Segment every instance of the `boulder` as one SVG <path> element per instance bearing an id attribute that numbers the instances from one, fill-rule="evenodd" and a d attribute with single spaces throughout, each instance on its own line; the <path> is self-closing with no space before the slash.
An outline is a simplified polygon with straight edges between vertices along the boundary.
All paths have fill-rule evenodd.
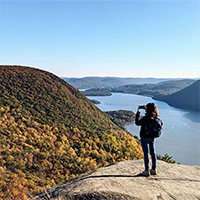
<path id="1" fill-rule="evenodd" d="M 200 199 L 200 166 L 191 166 L 176 164 L 171 164 L 158 160 L 157 167 L 157 175 L 146 177 L 140 175 L 144 168 L 143 160 L 135 160 L 133 161 L 124 161 L 96 169 L 96 170 L 80 175 L 69 180 L 46 190 L 32 198 L 32 200 L 45 200 L 49 199 L 56 200 L 87 200 L 85 199 L 94 200 L 134 200 L 181 200 Z"/>

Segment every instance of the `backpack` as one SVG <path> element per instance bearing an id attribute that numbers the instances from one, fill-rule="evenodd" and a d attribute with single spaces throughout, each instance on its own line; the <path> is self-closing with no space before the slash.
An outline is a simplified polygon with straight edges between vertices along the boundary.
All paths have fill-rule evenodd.
<path id="1" fill-rule="evenodd" d="M 147 129 L 147 133 L 149 137 L 154 138 L 160 137 L 162 130 L 163 123 L 161 119 L 156 117 L 155 117 L 151 123 L 150 124 L 148 128 Z"/>

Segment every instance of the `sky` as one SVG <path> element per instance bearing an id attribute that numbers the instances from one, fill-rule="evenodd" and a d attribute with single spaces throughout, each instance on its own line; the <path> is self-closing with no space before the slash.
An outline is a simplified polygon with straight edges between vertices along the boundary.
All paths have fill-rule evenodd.
<path id="1" fill-rule="evenodd" d="M 34 67 L 51 72 L 60 77 L 75 77 L 98 76 L 125 77 L 132 77 L 179 78 L 195 78 L 200 77 L 200 1 L 169 0 L 167 1 L 160 0 L 154 1 L 146 0 L 136 1 L 132 0 L 126 1 L 81 1 L 49 1 L 45 0 L 41 1 L 4 1 L 0 0 L 0 65 L 18 65 Z"/>

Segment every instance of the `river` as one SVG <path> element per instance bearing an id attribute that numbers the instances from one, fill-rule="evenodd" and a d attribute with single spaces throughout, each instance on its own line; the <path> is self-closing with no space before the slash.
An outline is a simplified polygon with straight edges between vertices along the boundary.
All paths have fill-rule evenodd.
<path id="1" fill-rule="evenodd" d="M 130 110 L 136 113 L 138 105 L 144 105 L 150 102 L 154 102 L 157 106 L 160 114 L 160 118 L 163 120 L 164 124 L 162 133 L 161 137 L 157 138 L 155 142 L 156 144 L 156 149 L 157 153 L 163 156 L 167 153 L 168 155 L 173 156 L 172 160 L 173 159 L 177 162 L 188 165 L 200 165 L 200 112 L 191 111 L 175 108 L 170 106 L 166 103 L 161 101 L 153 100 L 152 98 L 144 96 L 130 94 L 118 93 L 112 93 L 112 96 L 87 96 L 88 99 L 93 99 L 97 100 L 101 102 L 101 104 L 97 104 L 96 106 L 103 111 L 124 110 Z M 125 126 L 125 127 L 131 134 L 139 136 L 139 132 L 140 128 L 134 124 L 130 124 Z"/>

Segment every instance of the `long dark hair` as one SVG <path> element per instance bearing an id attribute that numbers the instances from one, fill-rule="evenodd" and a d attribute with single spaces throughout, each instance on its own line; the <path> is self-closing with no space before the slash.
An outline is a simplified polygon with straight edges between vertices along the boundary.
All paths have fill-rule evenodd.
<path id="1" fill-rule="evenodd" d="M 155 104 L 153 103 L 148 103 L 146 106 L 146 116 L 153 118 L 155 117 L 159 117 L 159 113 L 157 108 Z"/>

